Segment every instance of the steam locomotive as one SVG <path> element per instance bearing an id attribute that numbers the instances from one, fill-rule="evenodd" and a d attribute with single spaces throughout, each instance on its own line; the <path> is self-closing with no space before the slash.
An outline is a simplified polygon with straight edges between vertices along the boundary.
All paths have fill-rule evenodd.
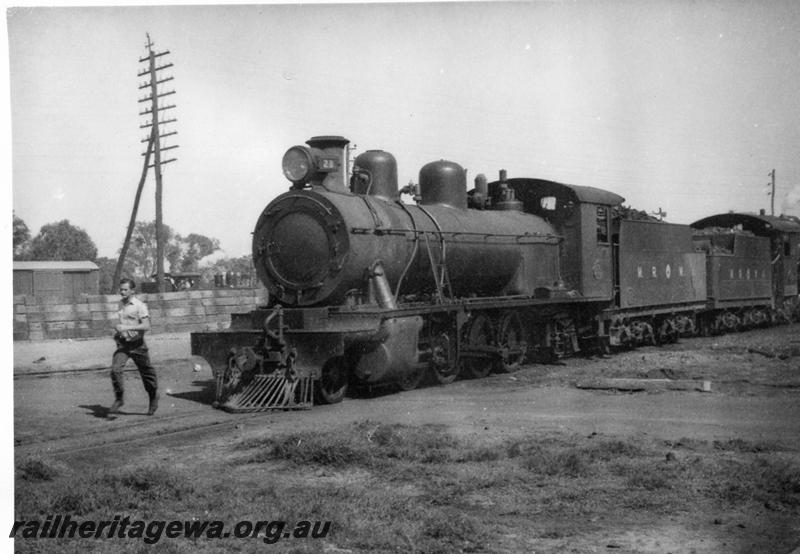
<path id="1" fill-rule="evenodd" d="M 493 183 L 480 173 L 468 192 L 464 168 L 445 159 L 422 166 L 418 182 L 399 189 L 396 160 L 388 151 L 372 150 L 359 154 L 349 172 L 347 138 L 321 135 L 289 149 L 283 157 L 283 172 L 292 187 L 266 206 L 254 227 L 252 248 L 254 265 L 269 294 L 269 305 L 232 316 L 230 330 L 191 333 L 192 354 L 205 358 L 215 374 L 218 406 L 233 411 L 309 407 L 315 400 L 330 403 L 340 402 L 350 385 L 395 385 L 404 390 L 414 389 L 426 378 L 445 385 L 460 376 L 478 378 L 494 372 L 511 372 L 532 357 L 561 357 L 584 351 L 669 342 L 697 332 L 718 332 L 788 320 L 797 309 L 800 220 L 734 212 L 711 216 L 687 226 L 662 222 L 624 207 L 622 197 L 606 190 L 528 178 L 508 178 L 504 169 Z M 414 204 L 401 202 L 401 193 L 413 196 Z"/>

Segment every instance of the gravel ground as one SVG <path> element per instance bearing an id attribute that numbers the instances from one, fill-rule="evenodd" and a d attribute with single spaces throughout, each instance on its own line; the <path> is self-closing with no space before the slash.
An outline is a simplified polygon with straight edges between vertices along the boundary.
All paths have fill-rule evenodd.
<path id="1" fill-rule="evenodd" d="M 110 334 L 108 338 L 82 339 L 75 340 L 69 339 L 41 341 L 14 341 L 14 375 L 51 371 L 69 371 L 85 369 L 101 369 L 110 367 L 111 359 L 115 346 Z M 155 365 L 168 360 L 186 359 L 190 357 L 189 332 L 146 335 L 146 341 L 151 353 L 151 358 Z"/>
<path id="2" fill-rule="evenodd" d="M 619 491 L 591 473 L 583 478 L 539 477 L 558 502 L 552 514 L 520 492 L 520 512 L 505 510 L 489 489 L 444 505 L 443 510 L 465 510 L 477 502 L 476 521 L 486 521 L 486 531 L 499 540 L 498 528 L 504 529 L 504 544 L 488 542 L 476 551 L 597 552 L 792 552 L 800 543 L 800 356 L 793 353 L 800 342 L 800 324 L 725 336 L 691 339 L 673 345 L 642 348 L 608 357 L 574 358 L 552 365 L 527 365 L 515 373 L 404 392 L 351 396 L 335 406 L 318 406 L 306 411 L 232 415 L 212 408 L 213 382 L 207 369 L 197 372 L 188 358 L 188 336 L 153 336 L 150 340 L 164 396 L 156 417 L 144 416 L 147 400 L 134 368 L 127 373 L 128 393 L 124 413 L 108 418 L 111 389 L 107 371 L 65 372 L 37 375 L 19 368 L 66 367 L 68 363 L 108 365 L 110 341 L 52 341 L 15 348 L 14 415 L 15 457 L 18 463 L 43 458 L 83 474 L 162 465 L 175 468 L 221 498 L 239 498 L 252 480 L 278 479 L 311 491 L 323 485 L 326 470 L 277 463 L 259 469 L 230 463 L 239 441 L 259 441 L 307 430 L 335 439 L 354 426 L 439 426 L 472 448 L 494 448 L 499 443 L 526 439 L 538 444 L 558 443 L 569 452 L 583 452 L 596 440 L 661 448 L 658 468 L 673 462 L 675 475 L 695 475 L 685 503 L 675 510 L 655 496 Z M 587 377 L 638 379 L 686 379 L 711 381 L 711 392 L 687 391 L 628 392 L 578 389 L 574 383 Z M 727 496 L 753 492 L 737 482 L 736 468 L 773 468 L 785 462 L 784 482 L 769 483 L 761 493 L 773 495 L 766 501 L 746 498 L 730 503 L 704 491 L 720 479 L 731 481 Z M 469 485 L 458 476 L 458 463 L 433 480 L 455 493 Z M 689 486 L 678 479 L 674 484 L 666 480 L 656 493 L 669 496 Z M 157 513 L 175 514 L 173 505 L 155 502 L 146 506 Z M 175 542 L 176 552 L 188 552 L 193 543 Z M 181 509 L 199 509 L 208 498 L 196 506 L 190 497 Z M 323 515 L 333 518 L 340 509 L 332 504 Z M 363 470 L 351 467 L 340 474 L 358 476 Z M 344 537 L 347 552 L 362 552 Z M 609 472 L 624 460 L 609 459 Z M 603 500 L 603 510 L 585 502 Z M 389 482 L 386 494 L 391 495 L 397 483 Z M 394 552 L 408 547 L 401 540 Z M 34 365 L 37 354 L 47 359 Z M 697 463 L 709 472 L 706 480 Z M 43 541 L 29 546 L 47 547 Z"/>

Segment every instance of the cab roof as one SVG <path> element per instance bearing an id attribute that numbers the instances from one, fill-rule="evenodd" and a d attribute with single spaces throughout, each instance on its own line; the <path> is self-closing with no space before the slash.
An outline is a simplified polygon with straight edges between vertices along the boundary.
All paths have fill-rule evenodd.
<path id="1" fill-rule="evenodd" d="M 732 228 L 740 225 L 743 230 L 750 231 L 757 235 L 770 235 L 775 232 L 800 233 L 800 224 L 792 218 L 781 217 L 758 214 L 730 212 L 711 216 L 699 220 L 691 224 L 691 227 L 695 229 L 701 229 L 709 227 L 717 227 Z"/>
<path id="2" fill-rule="evenodd" d="M 525 191 L 535 191 L 538 197 L 551 195 L 570 200 L 576 203 L 588 203 L 612 206 L 618 205 L 625 201 L 624 197 L 606 190 L 588 186 L 582 186 L 566 184 L 542 179 L 528 178 L 510 178 L 505 182 L 516 191 L 518 199 L 525 196 Z M 495 187 L 499 187 L 500 180 L 489 184 L 490 192 Z"/>

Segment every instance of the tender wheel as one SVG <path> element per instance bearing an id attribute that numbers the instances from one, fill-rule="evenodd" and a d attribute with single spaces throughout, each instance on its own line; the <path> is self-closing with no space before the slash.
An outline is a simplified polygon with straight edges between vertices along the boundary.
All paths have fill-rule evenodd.
<path id="1" fill-rule="evenodd" d="M 424 366 L 419 366 L 415 368 L 409 368 L 409 370 L 398 383 L 399 388 L 404 391 L 408 391 L 416 389 L 419 386 L 423 379 L 425 374 L 425 370 Z"/>
<path id="2" fill-rule="evenodd" d="M 448 384 L 454 381 L 458 374 L 457 351 L 457 347 L 455 339 L 447 332 L 441 332 L 431 338 L 431 358 L 430 363 L 433 375 L 436 381 L 440 384 Z"/>
<path id="3" fill-rule="evenodd" d="M 722 315 L 717 315 L 713 320 L 710 326 L 711 335 L 719 335 L 723 333 L 725 326 L 724 319 Z"/>
<path id="4" fill-rule="evenodd" d="M 465 344 L 469 347 L 482 347 L 489 346 L 492 342 L 494 335 L 494 330 L 490 319 L 486 315 L 479 314 L 473 318 L 465 335 Z M 493 363 L 490 357 L 481 358 L 479 357 L 465 357 L 462 362 L 461 366 L 461 370 L 465 376 L 473 378 L 482 378 L 487 376 L 491 372 Z"/>
<path id="5" fill-rule="evenodd" d="M 635 345 L 635 341 L 633 336 L 633 332 L 627 322 L 628 321 L 615 321 L 609 329 L 609 335 L 616 336 L 616 343 L 614 350 L 624 350 L 633 348 Z M 611 350 L 611 346 L 609 346 L 609 350 Z"/>
<path id="6" fill-rule="evenodd" d="M 524 335 L 523 328 L 520 318 L 516 312 L 508 312 L 501 318 L 498 340 L 499 345 L 503 350 L 503 356 L 496 365 L 496 369 L 498 373 L 510 373 L 518 370 L 523 362 L 526 348 L 526 344 L 523 339 Z"/>
<path id="7" fill-rule="evenodd" d="M 551 354 L 556 359 L 566 358 L 575 352 L 575 345 L 573 340 L 575 336 L 575 327 L 571 319 L 567 318 L 560 318 L 553 321 L 549 326 L 549 338 Z"/>
<path id="8" fill-rule="evenodd" d="M 697 333 L 697 329 L 695 323 L 694 318 L 686 315 L 679 315 L 676 320 L 676 324 L 677 332 L 678 336 L 682 337 L 686 337 L 693 336 Z"/>
<path id="9" fill-rule="evenodd" d="M 742 327 L 741 319 L 733 312 L 725 312 L 722 316 L 722 325 L 724 330 L 733 332 L 740 331 Z"/>
<path id="10" fill-rule="evenodd" d="M 347 367 L 345 362 L 345 358 L 340 356 L 332 358 L 325 364 L 322 370 L 321 378 L 316 383 L 317 393 L 322 403 L 333 404 L 340 402 L 344 397 L 347 391 L 348 385 L 348 380 Z"/>
<path id="11" fill-rule="evenodd" d="M 650 324 L 644 321 L 638 320 L 639 321 L 634 321 L 631 327 L 633 336 L 637 344 L 642 345 L 657 345 L 657 340 L 653 328 Z"/>
<path id="12" fill-rule="evenodd" d="M 658 326 L 656 341 L 658 345 L 662 345 L 677 342 L 677 335 L 678 335 L 674 321 L 670 319 L 664 319 Z"/>
<path id="13" fill-rule="evenodd" d="M 622 331 L 621 344 L 623 348 L 628 349 L 633 349 L 636 345 L 633 339 L 633 333 L 628 325 L 624 325 Z"/>

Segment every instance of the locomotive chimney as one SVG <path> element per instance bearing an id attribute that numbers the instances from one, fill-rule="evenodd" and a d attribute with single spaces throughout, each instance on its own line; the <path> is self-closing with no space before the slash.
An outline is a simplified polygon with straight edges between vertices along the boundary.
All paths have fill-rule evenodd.
<path id="1" fill-rule="evenodd" d="M 341 192 L 349 192 L 346 172 L 347 152 L 346 147 L 350 140 L 340 136 L 317 136 L 305 141 L 311 148 L 318 161 L 318 173 L 312 177 L 311 182 L 312 186 L 321 186 L 330 191 Z"/>

